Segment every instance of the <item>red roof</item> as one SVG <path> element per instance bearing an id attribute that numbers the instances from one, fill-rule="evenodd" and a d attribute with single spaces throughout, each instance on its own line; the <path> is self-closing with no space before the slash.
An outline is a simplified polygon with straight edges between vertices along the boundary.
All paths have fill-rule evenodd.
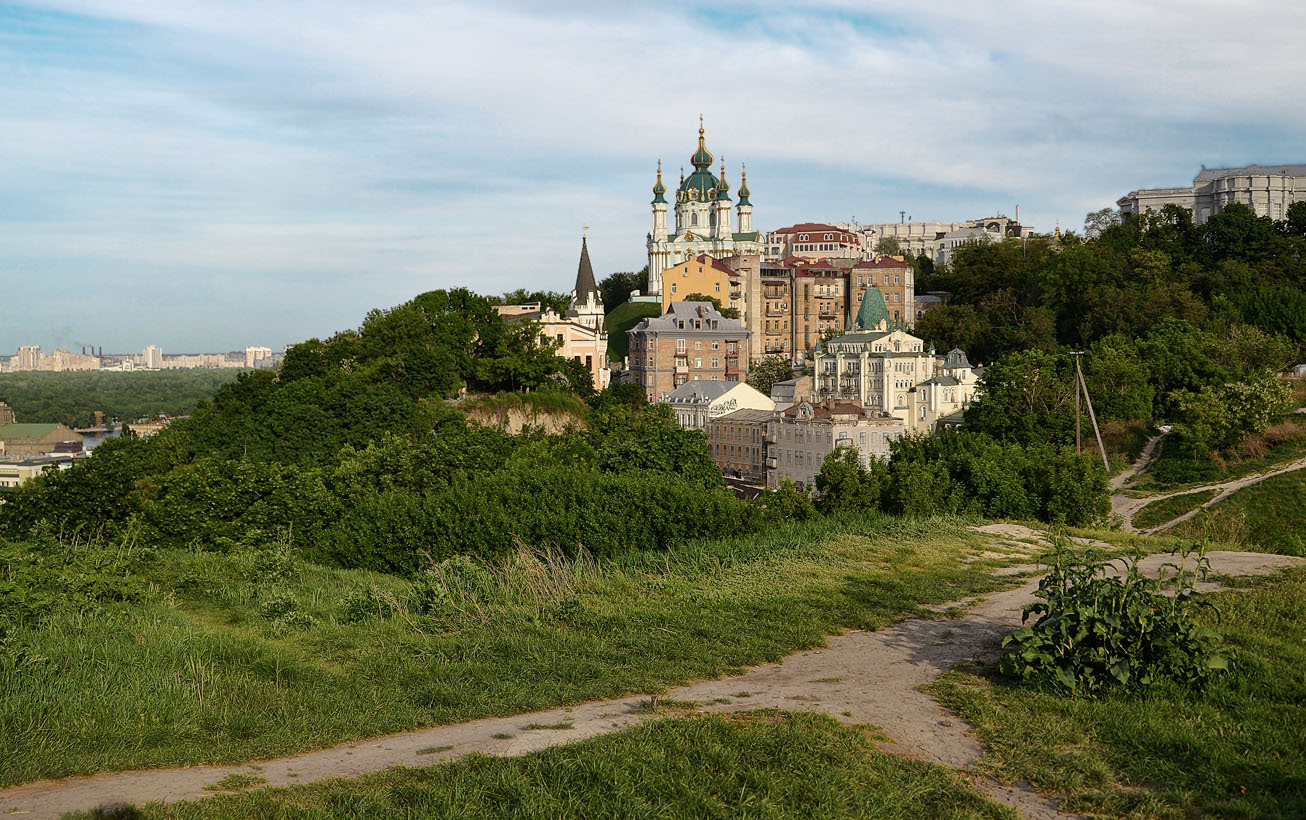
<path id="1" fill-rule="evenodd" d="M 890 256 L 883 255 L 873 260 L 865 260 L 857 262 L 853 267 L 856 269 L 893 268 L 910 268 L 911 266 L 908 262 L 896 259 Z"/>
<path id="2" fill-rule="evenodd" d="M 835 226 L 821 223 L 800 223 L 790 227 L 777 229 L 773 232 L 782 234 L 808 232 L 843 232 Z"/>

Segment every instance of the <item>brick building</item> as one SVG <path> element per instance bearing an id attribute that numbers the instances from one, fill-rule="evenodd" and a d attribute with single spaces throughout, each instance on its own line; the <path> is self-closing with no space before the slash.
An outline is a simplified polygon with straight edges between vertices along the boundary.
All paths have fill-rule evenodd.
<path id="1" fill-rule="evenodd" d="M 708 447 L 713 459 L 721 468 L 724 475 L 762 485 L 766 482 L 765 465 L 766 445 L 765 440 L 768 426 L 775 415 L 773 411 L 752 409 L 740 409 L 707 422 Z"/>
<path id="2" fill-rule="evenodd" d="M 748 368 L 749 333 L 740 320 L 726 319 L 708 302 L 673 302 L 665 316 L 643 320 L 629 331 L 629 379 L 644 387 L 649 401 L 656 401 L 673 392 L 678 387 L 692 380 L 739 382 L 745 381 Z"/>

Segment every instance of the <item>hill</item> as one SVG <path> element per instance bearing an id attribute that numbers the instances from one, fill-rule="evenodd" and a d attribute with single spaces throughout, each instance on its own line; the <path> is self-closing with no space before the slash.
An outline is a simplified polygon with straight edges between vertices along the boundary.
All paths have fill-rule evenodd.
<path id="1" fill-rule="evenodd" d="M 94 424 L 94 411 L 101 411 L 106 418 L 130 422 L 162 415 L 174 417 L 191 413 L 199 403 L 210 399 L 221 386 L 234 382 L 243 370 L 232 369 L 120 372 L 90 371 L 54 372 L 23 372 L 0 374 L 0 401 L 6 402 L 24 422 L 59 422 L 74 428 Z"/>
<path id="2" fill-rule="evenodd" d="M 643 319 L 656 317 L 661 315 L 660 305 L 646 302 L 625 302 L 606 315 L 605 324 L 609 337 L 608 351 L 612 361 L 617 362 L 624 359 L 628 355 L 629 339 L 627 332 Z"/>

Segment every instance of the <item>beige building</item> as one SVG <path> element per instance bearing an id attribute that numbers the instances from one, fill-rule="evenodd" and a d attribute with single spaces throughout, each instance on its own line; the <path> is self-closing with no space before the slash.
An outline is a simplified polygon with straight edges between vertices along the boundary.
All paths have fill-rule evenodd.
<path id="1" fill-rule="evenodd" d="M 583 238 L 576 281 L 566 313 L 561 316 L 537 303 L 502 306 L 496 308 L 505 321 L 528 320 L 540 323 L 540 342 L 553 341 L 558 345 L 557 356 L 583 362 L 592 375 L 594 388 L 602 391 L 610 383 L 611 375 L 607 352 L 608 338 L 605 326 L 605 316 L 600 292 L 596 284 L 587 247 L 587 239 Z"/>
<path id="2" fill-rule="evenodd" d="M 80 453 L 83 448 L 83 437 L 64 425 L 56 423 L 11 423 L 0 427 L 0 455 L 9 458 L 24 458 L 47 455 L 55 453 Z"/>
<path id="3" fill-rule="evenodd" d="M 658 401 L 671 406 L 681 427 L 688 430 L 704 430 L 710 420 L 743 409 L 772 412 L 776 403 L 744 381 L 736 382 L 705 380 L 688 381 Z"/>
<path id="4" fill-rule="evenodd" d="M 907 432 L 903 420 L 852 402 L 828 401 L 817 403 L 803 401 L 777 414 L 770 423 L 767 436 L 767 486 L 777 487 L 786 480 L 795 482 L 805 490 L 811 491 L 827 455 L 837 448 L 846 447 L 856 450 L 863 466 L 869 466 L 871 459 L 886 461 L 890 455 L 890 443 Z"/>
<path id="5" fill-rule="evenodd" d="M 887 320 L 874 321 L 876 311 L 867 307 L 859 317 L 859 323 L 870 324 L 871 330 L 859 330 L 831 340 L 814 357 L 815 391 L 818 401 L 836 400 L 851 401 L 876 411 L 889 413 L 900 419 L 910 432 L 932 433 L 940 418 L 962 411 L 973 398 L 980 373 L 969 362 L 963 351 L 955 349 L 944 356 L 938 356 L 932 348 L 926 349 L 923 340 L 902 330 L 890 330 Z"/>
<path id="6" fill-rule="evenodd" d="M 0 488 L 9 488 L 16 487 L 40 475 L 48 469 L 65 470 L 72 466 L 75 458 L 67 453 L 59 455 L 43 456 L 21 459 L 8 459 L 0 456 Z"/>
<path id="7" fill-rule="evenodd" d="M 54 372 L 92 370 L 100 370 L 100 357 L 84 353 L 74 353 L 65 349 L 58 349 L 49 354 L 43 354 L 40 346 L 24 346 L 19 349 L 18 355 L 9 359 L 9 371 L 47 371 Z"/>
<path id="8" fill-rule="evenodd" d="M 747 375 L 749 334 L 740 320 L 724 318 L 709 302 L 674 302 L 664 316 L 645 319 L 629 331 L 629 378 L 644 387 L 649 401 L 656 401 L 688 382 L 698 380 L 706 381 L 743 382 Z"/>
<path id="9" fill-rule="evenodd" d="M 1165 205 L 1174 204 L 1191 211 L 1196 224 L 1203 224 L 1213 215 L 1233 203 L 1245 204 L 1258 216 L 1268 217 L 1276 221 L 1286 218 L 1288 207 L 1297 201 L 1306 201 L 1306 165 L 1285 165 L 1269 166 L 1252 165 L 1236 168 L 1207 169 L 1203 167 L 1191 186 L 1134 190 L 1117 201 L 1122 217 L 1126 218 L 1150 211 L 1160 211 Z"/>
<path id="10" fill-rule="evenodd" d="M 766 446 L 765 439 L 769 425 L 775 414 L 772 410 L 741 409 L 709 420 L 706 428 L 709 452 L 725 476 L 739 479 L 755 484 L 764 485 L 766 480 L 765 463 Z"/>

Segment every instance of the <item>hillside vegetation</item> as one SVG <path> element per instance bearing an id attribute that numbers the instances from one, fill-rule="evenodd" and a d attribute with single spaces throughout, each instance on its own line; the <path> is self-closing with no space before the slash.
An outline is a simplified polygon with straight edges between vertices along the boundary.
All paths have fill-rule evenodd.
<path id="1" fill-rule="evenodd" d="M 71 427 L 85 427 L 94 424 L 94 411 L 101 411 L 107 420 L 130 422 L 162 415 L 173 417 L 190 413 L 201 403 L 207 401 L 224 385 L 234 382 L 242 370 L 231 369 L 122 372 L 82 371 L 60 372 L 21 372 L 0 374 L 0 401 L 6 402 L 23 422 L 59 422 Z"/>
<path id="2" fill-rule="evenodd" d="M 646 302 L 623 302 L 606 315 L 605 323 L 609 339 L 608 348 L 609 355 L 614 363 L 625 359 L 628 354 L 629 340 L 627 332 L 645 318 L 654 318 L 661 315 L 660 305 Z"/>

